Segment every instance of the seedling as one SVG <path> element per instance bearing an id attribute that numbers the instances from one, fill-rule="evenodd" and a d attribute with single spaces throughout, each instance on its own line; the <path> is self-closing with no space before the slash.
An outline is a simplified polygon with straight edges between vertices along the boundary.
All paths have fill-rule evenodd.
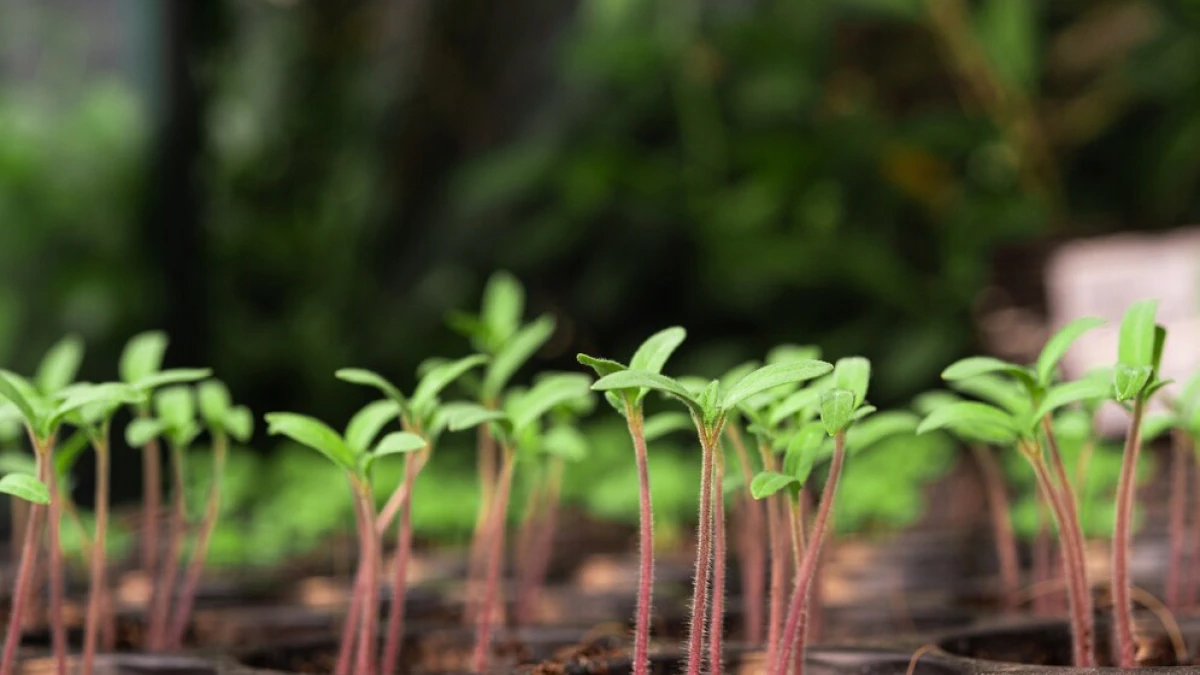
<path id="1" fill-rule="evenodd" d="M 33 476 L 22 473 L 9 473 L 0 478 L 0 491 L 30 504 L 28 519 L 22 544 L 20 561 L 12 595 L 12 602 L 3 654 L 0 658 L 0 674 L 11 675 L 15 664 L 16 648 L 20 638 L 22 615 L 29 596 L 29 577 L 36 563 L 43 506 L 50 503 L 50 492 L 44 483 Z"/>
<path id="2" fill-rule="evenodd" d="M 708 597 L 715 531 L 714 526 L 714 485 L 717 478 L 719 442 L 728 416 L 736 407 L 749 398 L 768 390 L 821 376 L 833 369 L 830 364 L 814 359 L 765 366 L 749 373 L 722 392 L 718 381 L 714 380 L 697 393 L 672 378 L 650 371 L 630 369 L 608 373 L 593 385 L 593 389 L 604 391 L 616 390 L 647 389 L 663 393 L 683 403 L 693 418 L 702 450 L 698 542 L 688 652 L 688 675 L 698 675 L 701 669 L 705 620 L 709 610 Z M 720 651 L 720 634 L 712 636 L 713 643 L 710 647 L 710 657 Z"/>
<path id="3" fill-rule="evenodd" d="M 151 580 L 155 577 L 157 570 L 159 515 L 162 496 L 161 455 L 156 436 L 141 447 L 143 475 L 142 515 L 142 535 L 140 543 L 140 561 L 142 570 Z M 118 372 L 121 379 L 128 383 L 148 376 L 159 371 L 168 343 L 167 335 L 159 331 L 147 331 L 134 336 L 126 344 L 119 360 Z M 149 404 L 135 406 L 135 418 L 146 418 L 150 416 Z"/>
<path id="4" fill-rule="evenodd" d="M 649 666 L 649 639 L 654 567 L 653 515 L 643 401 L 650 388 L 633 387 L 606 392 L 606 400 L 624 417 L 634 448 L 634 458 L 637 469 L 639 506 L 639 577 L 636 610 L 633 664 L 634 675 L 645 675 Z M 580 354 L 577 358 L 579 362 L 593 369 L 600 378 L 631 369 L 655 374 L 659 374 L 668 359 L 686 337 L 686 331 L 681 327 L 671 327 L 658 332 L 643 342 L 635 352 L 628 367 L 621 363 Z"/>
<path id="5" fill-rule="evenodd" d="M 483 596 L 476 614 L 476 639 L 472 662 L 474 672 L 486 673 L 491 641 L 492 617 L 497 598 L 504 550 L 505 521 L 517 457 L 517 441 L 534 432 L 542 417 L 557 406 L 588 395 L 589 378 L 578 374 L 554 374 L 542 378 L 528 391 L 511 393 L 506 399 L 503 411 L 474 404 L 462 404 L 445 410 L 448 428 L 453 431 L 473 428 L 488 423 L 500 444 L 502 459 L 498 483 L 493 495 L 493 503 L 488 506 L 489 520 L 484 531 L 487 543 L 485 577 Z"/>
<path id="6" fill-rule="evenodd" d="M 396 417 L 399 411 L 395 401 L 384 400 L 368 404 L 351 419 L 344 434 L 339 434 L 320 420 L 300 414 L 281 412 L 267 414 L 268 432 L 273 435 L 283 435 L 322 454 L 342 471 L 349 483 L 354 497 L 360 554 L 358 580 L 355 584 L 351 606 L 360 608 L 357 636 L 343 634 L 344 643 L 354 638 L 356 654 L 353 671 L 357 675 L 373 675 L 377 672 L 375 655 L 378 615 L 378 568 L 381 551 L 380 537 L 376 530 L 376 511 L 371 483 L 374 463 L 384 456 L 417 452 L 427 447 L 426 441 L 418 435 L 404 431 L 391 432 L 377 442 L 376 438 L 387 423 Z M 348 658 L 346 663 L 337 663 L 336 675 L 350 675 Z M 348 654 L 352 649 L 343 643 L 341 651 Z"/>
<path id="7" fill-rule="evenodd" d="M 1150 397 L 1169 382 L 1157 377 L 1166 335 L 1166 329 L 1155 323 L 1157 301 L 1144 301 L 1132 305 L 1124 315 L 1119 333 L 1117 362 L 1113 370 L 1112 395 L 1119 403 L 1127 404 L 1131 411 L 1131 419 L 1127 433 L 1117 497 L 1117 508 L 1113 540 L 1112 586 L 1116 659 L 1118 667 L 1129 668 L 1136 666 L 1136 648 L 1134 637 L 1129 569 L 1136 470 L 1141 444 L 1141 429 L 1145 406 Z"/>
<path id="8" fill-rule="evenodd" d="M 1074 382 L 1055 384 L 1058 363 L 1074 341 L 1103 322 L 1099 319 L 1085 318 L 1070 323 L 1049 339 L 1033 367 L 1025 367 L 989 357 L 972 357 L 958 361 L 943 371 L 942 378 L 990 402 L 964 401 L 950 402 L 930 412 L 919 427 L 918 432 L 946 429 L 973 442 L 1015 446 L 1028 461 L 1057 521 L 1066 577 L 1073 638 L 1073 657 L 1076 667 L 1091 667 L 1094 663 L 1094 626 L 1085 565 L 1084 544 L 1074 491 L 1056 442 L 1050 416 L 1057 409 L 1082 402 L 1099 400 L 1109 396 L 1109 384 L 1091 376 Z M 996 385 L 1003 382 L 1015 382 L 1020 388 Z"/>
<path id="9" fill-rule="evenodd" d="M 443 413 L 438 398 L 445 388 L 488 360 L 484 355 L 474 355 L 454 361 L 435 364 L 426 371 L 415 388 L 411 399 L 404 396 L 399 389 L 378 374 L 362 369 L 344 369 L 337 371 L 336 377 L 345 381 L 378 389 L 394 405 L 395 414 L 404 430 L 423 439 L 426 446 L 417 452 L 406 454 L 403 481 L 396 487 L 376 522 L 376 534 L 382 537 L 392 518 L 399 514 L 396 554 L 393 571 L 392 599 L 389 608 L 389 620 L 382 660 L 382 673 L 394 673 L 398 664 L 404 629 L 404 608 L 407 595 L 407 569 L 412 547 L 412 497 L 416 479 L 426 465 L 440 434 L 445 428 Z M 347 622 L 346 630 L 352 630 L 352 619 Z M 357 615 L 352 605 L 349 616 Z M 349 659 L 348 651 L 341 654 L 344 659 Z"/>

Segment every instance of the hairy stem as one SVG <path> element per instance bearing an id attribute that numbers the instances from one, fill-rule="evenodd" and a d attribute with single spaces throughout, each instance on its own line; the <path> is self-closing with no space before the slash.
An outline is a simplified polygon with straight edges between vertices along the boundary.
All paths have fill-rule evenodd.
<path id="1" fill-rule="evenodd" d="M 699 430 L 702 447 L 702 458 L 697 551 L 689 631 L 688 664 L 687 675 L 699 675 L 702 667 L 705 620 L 708 610 L 708 595 L 712 558 L 713 512 L 713 465 L 716 452 L 716 438 L 711 437 L 708 430 L 700 426 Z"/>
<path id="2" fill-rule="evenodd" d="M 212 475 L 205 512 L 196 544 L 188 566 L 170 629 L 167 648 L 181 649 L 201 580 L 212 535 L 218 523 L 220 502 L 221 486 L 228 445 L 227 437 L 222 433 L 216 433 L 214 437 Z"/>
<path id="3" fill-rule="evenodd" d="M 764 510 L 766 504 L 754 499 L 749 489 L 754 470 L 740 430 L 735 423 L 729 422 L 726 431 L 739 462 L 745 485 L 738 502 L 738 509 L 746 515 L 746 526 L 737 539 L 742 581 L 742 593 L 745 600 L 743 610 L 745 617 L 745 639 L 749 644 L 757 646 L 763 643 L 763 619 L 766 558 L 767 547 L 762 546 L 764 539 Z"/>
<path id="4" fill-rule="evenodd" d="M 490 521 L 486 530 L 488 546 L 486 577 L 482 601 L 476 613 L 476 641 L 472 661 L 474 672 L 485 673 L 488 664 L 491 644 L 492 618 L 499 591 L 505 536 L 505 523 L 514 469 L 515 459 L 514 452 L 505 446 L 502 450 L 503 458 L 499 482 L 494 493 L 494 503 L 489 507 Z"/>
<path id="5" fill-rule="evenodd" d="M 140 543 L 140 563 L 143 573 L 150 579 L 154 579 L 157 573 L 158 555 L 159 516 L 161 505 L 162 480 L 161 473 L 161 453 L 158 439 L 152 439 L 142 449 L 143 482 L 142 537 Z M 139 416 L 144 418 L 149 414 L 142 411 Z"/>
<path id="6" fill-rule="evenodd" d="M 1124 450 L 1117 494 L 1117 509 L 1114 527 L 1113 546 L 1112 583 L 1114 631 L 1116 638 L 1116 666 L 1123 668 L 1132 668 L 1136 663 L 1136 647 L 1134 638 L 1129 567 L 1130 552 L 1132 545 L 1132 522 L 1136 484 L 1136 472 L 1141 444 L 1140 440 L 1144 403 L 1140 397 L 1133 402 L 1132 416 Z"/>
<path id="7" fill-rule="evenodd" d="M 768 542 L 771 557 L 770 568 L 769 605 L 767 637 L 767 659 L 768 663 L 773 659 L 779 644 L 779 635 L 782 628 L 783 613 L 786 589 L 786 574 L 788 565 L 786 536 L 784 528 L 783 502 L 776 496 L 770 496 L 765 501 L 767 516 Z M 759 448 L 764 470 L 775 471 L 775 461 L 768 444 L 762 443 Z"/>
<path id="8" fill-rule="evenodd" d="M 12 675 L 22 631 L 23 614 L 32 589 L 31 576 L 37 562 L 42 521 L 46 509 L 42 505 L 30 504 L 21 551 L 21 557 L 16 577 L 2 656 L 0 656 L 0 675 Z M 39 454 L 37 457 L 39 477 L 44 479 L 47 468 L 45 459 Z"/>
<path id="9" fill-rule="evenodd" d="M 53 460 L 53 439 L 43 444 L 32 438 L 36 455 L 45 457 L 44 464 L 49 469 L 44 471 L 50 496 L 48 508 L 48 532 L 50 609 L 49 607 L 52 648 L 56 674 L 65 675 L 67 646 L 66 630 L 62 614 L 64 590 L 63 560 L 60 536 L 61 520 L 63 504 Z M 26 502 L 15 499 L 10 501 L 13 505 Z"/>
<path id="10" fill-rule="evenodd" d="M 514 543 L 513 562 L 516 578 L 515 607 L 513 619 L 519 626 L 531 623 L 536 612 L 536 599 L 532 597 L 533 575 L 533 559 L 536 555 L 534 542 L 539 536 L 538 527 L 547 488 L 545 477 L 539 476 L 533 483 L 526 500 Z"/>
<path id="11" fill-rule="evenodd" d="M 413 488 L 417 477 L 423 467 L 429 452 L 427 448 L 419 453 L 409 454 L 405 462 L 404 492 L 408 496 L 403 501 L 400 507 L 396 550 L 394 562 L 391 603 L 389 607 L 388 627 L 382 660 L 381 675 L 391 675 L 397 671 L 404 636 L 405 608 L 407 593 L 407 569 L 411 553 L 412 541 L 411 509 Z"/>
<path id="12" fill-rule="evenodd" d="M 785 675 L 788 667 L 788 659 L 793 650 L 800 654 L 799 669 L 794 675 L 803 675 L 803 655 L 805 651 L 805 626 L 807 622 L 808 600 L 817 563 L 831 514 L 845 455 L 845 431 L 839 431 L 834 437 L 834 451 L 828 477 L 818 506 L 810 540 L 804 552 L 804 556 L 797 573 L 781 647 L 768 672 L 774 675 Z"/>
<path id="13" fill-rule="evenodd" d="M 81 671 L 82 675 L 91 675 L 94 667 L 94 660 L 101 618 L 101 606 L 107 584 L 106 575 L 106 545 L 109 492 L 109 450 L 107 436 L 107 424 L 93 445 L 96 457 L 95 516 L 95 530 L 90 565 L 89 598 L 86 614 L 83 659 Z"/>
<path id="14" fill-rule="evenodd" d="M 1039 451 L 1035 448 L 1026 448 L 1025 453 L 1034 471 L 1038 484 L 1049 503 L 1059 531 L 1060 546 L 1067 589 L 1068 603 L 1072 632 L 1074 665 L 1081 668 L 1092 667 L 1094 663 L 1094 627 L 1091 598 L 1086 573 L 1083 543 L 1075 537 L 1076 529 L 1067 524 L 1068 512 L 1061 495 L 1056 489 Z"/>
<path id="15" fill-rule="evenodd" d="M 1173 613 L 1178 613 L 1183 604 L 1183 575 L 1182 571 L 1185 545 L 1188 472 L 1188 449 L 1184 440 L 1184 434 L 1178 430 L 1172 430 L 1171 437 L 1172 456 L 1171 477 L 1169 492 L 1169 525 L 1168 529 L 1169 547 L 1165 600 L 1167 606 Z"/>
<path id="16" fill-rule="evenodd" d="M 1076 573 L 1080 576 L 1077 580 L 1081 585 L 1086 594 L 1089 588 L 1086 578 L 1086 559 L 1085 538 L 1083 532 L 1073 483 L 1067 471 L 1059 449 L 1050 416 L 1045 416 L 1042 420 L 1043 429 L 1061 500 L 1067 520 L 1064 525 L 1070 528 L 1077 550 L 1079 569 Z M 1091 607 L 1090 600 L 1087 607 L 1090 617 Z"/>
<path id="17" fill-rule="evenodd" d="M 721 673 L 722 643 L 724 616 L 726 565 L 726 544 L 724 502 L 724 456 L 718 445 L 713 460 L 713 526 L 714 548 L 713 581 L 709 630 L 709 655 L 710 673 Z"/>
<path id="18" fill-rule="evenodd" d="M 377 638 L 378 612 L 378 538 L 375 533 L 374 520 L 374 509 L 370 487 L 359 483 L 356 487 L 359 516 L 360 550 L 360 568 L 364 569 L 364 584 L 361 607 L 362 615 L 360 622 L 355 670 L 355 675 L 375 675 L 375 653 Z"/>
<path id="19" fill-rule="evenodd" d="M 363 597 L 366 587 L 366 568 L 360 564 L 356 573 L 352 589 L 349 606 L 347 610 L 339 643 L 339 649 L 335 669 L 335 675 L 349 675 L 354 653 L 355 638 L 358 631 L 359 619 L 362 612 Z M 356 504 L 356 514 L 358 509 Z"/>
<path id="20" fill-rule="evenodd" d="M 639 499 L 639 580 L 636 607 L 635 632 L 633 662 L 633 675 L 646 675 L 649 667 L 649 642 L 654 570 L 653 515 L 648 463 L 648 454 L 643 429 L 643 415 L 641 407 L 627 401 L 625 409 L 628 430 L 633 442 L 638 479 Z"/>
<path id="21" fill-rule="evenodd" d="M 999 463 L 989 448 L 981 445 L 973 445 L 971 449 L 980 471 L 991 522 L 993 538 L 1000 573 L 1002 606 L 1006 612 L 1014 612 L 1018 609 L 1020 600 L 1020 574 L 1017 544 L 1009 517 L 1010 507 L 1003 474 Z"/>

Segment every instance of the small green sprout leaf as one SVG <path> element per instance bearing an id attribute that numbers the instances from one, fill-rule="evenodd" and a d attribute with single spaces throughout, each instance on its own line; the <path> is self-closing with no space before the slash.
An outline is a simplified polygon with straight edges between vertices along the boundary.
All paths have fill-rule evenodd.
<path id="1" fill-rule="evenodd" d="M 747 398 L 775 387 L 812 379 L 830 372 L 834 368 L 830 363 L 814 360 L 781 363 L 764 366 L 748 374 L 727 390 L 720 402 L 720 407 L 725 410 L 731 409 Z"/>
<path id="2" fill-rule="evenodd" d="M 662 374 L 627 369 L 602 377 L 591 385 L 592 390 L 602 391 L 643 388 L 660 392 L 674 397 L 695 409 L 699 409 L 699 403 L 693 394 L 679 382 Z"/>
<path id="3" fill-rule="evenodd" d="M 1128 401 L 1137 397 L 1143 390 L 1153 375 L 1154 370 L 1152 365 L 1145 365 L 1137 366 L 1128 364 L 1120 361 L 1113 370 L 1113 386 L 1112 393 L 1118 402 Z"/>
<path id="4" fill-rule="evenodd" d="M 848 452 L 855 453 L 863 451 L 888 438 L 899 435 L 915 433 L 921 420 L 914 414 L 906 411 L 889 411 L 880 413 L 852 426 L 847 432 L 846 439 L 846 445 Z"/>
<path id="5" fill-rule="evenodd" d="M 1011 415 L 991 405 L 970 401 L 960 401 L 936 409 L 926 416 L 917 429 L 917 433 L 921 434 L 940 429 L 947 429 L 961 436 L 975 440 L 996 443 L 1012 443 L 1018 438 L 1018 429 Z"/>
<path id="6" fill-rule="evenodd" d="M 518 329 L 525 307 L 525 296 L 523 287 L 517 279 L 508 271 L 497 271 L 491 275 L 485 286 L 481 303 L 480 318 L 482 325 L 488 333 L 488 337 L 500 344 L 506 342 Z"/>
<path id="7" fill-rule="evenodd" d="M 1071 322 L 1058 331 L 1047 341 L 1040 354 L 1035 365 L 1035 371 L 1038 383 L 1043 389 L 1048 387 L 1052 384 L 1057 366 L 1070 347 L 1084 334 L 1104 324 L 1104 319 L 1095 317 L 1084 317 Z"/>
<path id="8" fill-rule="evenodd" d="M 840 359 L 836 363 L 833 370 L 834 378 L 834 387 L 852 392 L 855 407 L 861 405 L 865 398 L 869 384 L 871 368 L 869 360 L 862 357 L 849 357 Z"/>
<path id="9" fill-rule="evenodd" d="M 343 368 L 335 371 L 335 377 L 346 382 L 363 386 L 373 387 L 380 391 L 388 398 L 396 402 L 402 409 L 408 406 L 407 398 L 391 383 L 387 379 L 372 371 L 360 368 Z"/>
<path id="10" fill-rule="evenodd" d="M 767 422 L 772 426 L 777 426 L 786 420 L 803 412 L 807 412 L 805 418 L 810 418 L 818 413 L 822 390 L 813 386 L 809 386 L 792 393 L 772 408 Z"/>
<path id="11" fill-rule="evenodd" d="M 148 331 L 136 335 L 128 341 L 120 357 L 119 366 L 119 373 L 122 380 L 127 383 L 132 383 L 147 377 L 160 370 L 168 343 L 167 335 L 161 331 Z"/>
<path id="12" fill-rule="evenodd" d="M 62 339 L 50 348 L 44 356 L 38 367 L 34 380 L 37 388 L 42 394 L 49 395 L 57 392 L 73 382 L 77 374 L 84 355 L 84 344 L 80 337 L 73 335 Z"/>
<path id="13" fill-rule="evenodd" d="M 686 336 L 686 330 L 678 326 L 673 326 L 660 331 L 646 339 L 633 355 L 629 365 L 630 369 L 660 373 L 669 358 L 684 340 Z"/>
<path id="14" fill-rule="evenodd" d="M 246 406 L 235 406 L 229 410 L 224 419 L 221 426 L 227 433 L 240 443 L 247 443 L 253 434 L 254 424 L 253 415 Z"/>
<path id="15" fill-rule="evenodd" d="M 785 452 L 783 466 L 784 473 L 796 479 L 800 485 L 807 481 L 819 453 L 827 437 L 822 425 L 813 423 L 806 425 L 793 434 L 789 440 Z"/>
<path id="16" fill-rule="evenodd" d="M 21 473 L 31 475 L 36 475 L 37 471 L 36 461 L 33 455 L 23 452 L 12 450 L 0 452 L 0 474 Z"/>
<path id="17" fill-rule="evenodd" d="M 482 393 L 485 399 L 489 400 L 497 398 L 517 371 L 547 342 L 555 330 L 556 322 L 552 316 L 544 315 L 516 332 L 498 351 L 486 370 L 482 386 Z"/>
<path id="18" fill-rule="evenodd" d="M 512 405 L 509 413 L 514 429 L 519 430 L 527 427 L 552 409 L 573 399 L 590 396 L 591 378 L 581 373 L 561 373 L 544 377 L 516 401 Z"/>
<path id="19" fill-rule="evenodd" d="M 552 428 L 545 433 L 541 440 L 541 451 L 548 455 L 572 462 L 579 462 L 586 458 L 588 451 L 588 442 L 583 433 L 571 426 L 561 425 Z"/>
<path id="20" fill-rule="evenodd" d="M 345 444 L 356 454 L 365 454 L 384 426 L 396 419 L 400 411 L 395 401 L 388 399 L 381 399 L 368 404 L 358 411 L 348 422 L 344 436 Z"/>
<path id="21" fill-rule="evenodd" d="M 959 380 L 989 373 L 1003 373 L 1015 377 L 1027 387 L 1032 388 L 1035 384 L 1034 376 L 1028 369 L 993 357 L 981 357 L 977 356 L 965 358 L 952 364 L 942 372 L 942 378 L 947 381 Z"/>
<path id="22" fill-rule="evenodd" d="M 877 411 L 877 408 L 872 405 L 868 404 L 866 405 L 862 405 L 855 409 L 854 413 L 851 417 L 851 421 L 856 422 L 863 419 Z"/>
<path id="23" fill-rule="evenodd" d="M 957 391 L 980 399 L 985 402 L 993 404 L 1019 416 L 1027 414 L 1031 408 L 1029 392 L 1018 383 L 995 374 L 983 374 L 972 377 L 951 381 L 950 386 Z"/>
<path id="24" fill-rule="evenodd" d="M 923 393 L 914 398 L 912 405 L 913 409 L 920 415 L 927 415 L 933 411 L 944 406 L 962 401 L 963 399 L 957 395 L 951 392 L 943 390 L 932 390 Z"/>
<path id="25" fill-rule="evenodd" d="M 1148 414 L 1143 420 L 1141 430 L 1141 437 L 1144 442 L 1149 442 L 1158 438 L 1174 428 L 1178 427 L 1178 418 L 1174 413 L 1166 412 Z"/>
<path id="26" fill-rule="evenodd" d="M 125 438 L 128 445 L 135 448 L 139 448 L 144 446 L 154 439 L 164 434 L 166 425 L 160 420 L 149 418 L 136 418 L 129 423 L 125 430 Z"/>
<path id="27" fill-rule="evenodd" d="M 33 385 L 19 375 L 6 370 L 0 370 L 0 397 L 7 399 L 19 410 L 27 425 L 34 428 L 40 438 L 47 436 L 46 430 L 38 428 L 43 425 L 47 404 Z"/>
<path id="28" fill-rule="evenodd" d="M 77 430 L 63 442 L 59 443 L 54 452 L 54 466 L 56 474 L 60 479 L 60 489 L 64 489 L 61 483 L 65 483 L 74 465 L 78 459 L 89 446 L 89 439 L 87 434 L 81 430 Z"/>
<path id="29" fill-rule="evenodd" d="M 1107 383 L 1093 379 L 1084 379 L 1051 387 L 1032 416 L 1032 423 L 1037 426 L 1045 416 L 1064 406 L 1085 401 L 1108 399 L 1111 395 L 1111 388 Z"/>
<path id="30" fill-rule="evenodd" d="M 0 478 L 0 493 L 5 493 L 29 502 L 40 505 L 48 504 L 50 500 L 49 490 L 43 483 L 33 476 L 25 473 L 9 473 Z"/>
<path id="31" fill-rule="evenodd" d="M 1145 367 L 1151 370 L 1157 365 L 1155 360 L 1156 342 L 1156 331 L 1155 316 L 1157 308 L 1157 300 L 1146 300 L 1131 305 L 1124 315 L 1121 323 L 1118 344 L 1118 363 L 1135 368 Z M 1118 386 L 1119 392 L 1127 388 Z M 1137 380 L 1127 380 L 1129 385 Z M 1128 396 L 1118 400 L 1127 400 Z M 1140 386 L 1136 388 L 1140 392 Z"/>
<path id="32" fill-rule="evenodd" d="M 839 388 L 834 388 L 822 393 L 821 398 L 821 421 L 827 433 L 832 436 L 846 429 L 851 422 L 856 406 L 856 393 L 850 390 Z"/>
<path id="33" fill-rule="evenodd" d="M 169 385 L 190 383 L 202 380 L 211 376 L 213 372 L 208 368 L 181 368 L 177 369 L 171 369 L 151 374 L 136 380 L 128 384 L 135 389 L 141 391 L 148 391 Z"/>
<path id="34" fill-rule="evenodd" d="M 143 399 L 142 395 L 129 384 L 112 382 L 71 388 L 70 392 L 57 407 L 54 413 L 54 418 L 61 418 L 77 411 L 85 424 L 93 424 L 108 418 L 122 405 L 137 402 Z"/>
<path id="35" fill-rule="evenodd" d="M 774 347 L 768 351 L 766 358 L 766 364 L 772 364 L 798 361 L 813 360 L 819 360 L 821 356 L 821 351 L 820 347 L 813 345 L 806 345 L 784 344 Z"/>
<path id="36" fill-rule="evenodd" d="M 155 394 L 154 403 L 156 414 L 163 421 L 167 427 L 179 429 L 194 424 L 196 412 L 193 391 L 190 387 L 178 385 L 162 389 Z"/>
<path id="37" fill-rule="evenodd" d="M 354 452 L 336 432 L 323 422 L 312 417 L 295 413 L 278 412 L 265 415 L 269 434 L 286 436 L 299 443 L 317 451 L 345 470 L 351 472 L 357 471 L 356 456 Z"/>
<path id="38" fill-rule="evenodd" d="M 681 412 L 662 412 L 649 417 L 645 420 L 643 428 L 643 437 L 646 442 L 651 442 L 659 439 L 673 432 L 690 430 L 693 425 L 691 417 Z"/>
<path id="39" fill-rule="evenodd" d="M 396 431 L 385 435 L 375 447 L 371 454 L 376 457 L 420 451 L 428 445 L 426 440 L 414 433 L 402 431 Z"/>
<path id="40" fill-rule="evenodd" d="M 577 361 L 581 364 L 592 368 L 599 377 L 603 377 L 610 374 L 627 369 L 625 365 L 612 360 L 594 357 L 581 353 L 577 355 Z"/>
<path id="41" fill-rule="evenodd" d="M 776 472 L 764 471 L 756 475 L 751 481 L 750 490 L 754 499 L 759 500 L 770 497 L 785 488 L 799 483 L 795 477 Z"/>
<path id="42" fill-rule="evenodd" d="M 457 431 L 474 428 L 484 423 L 508 420 L 508 415 L 500 411 L 489 409 L 478 404 L 460 403 L 453 406 L 443 406 L 442 412 L 447 428 L 451 431 Z"/>
<path id="43" fill-rule="evenodd" d="M 206 380 L 197 386 L 196 394 L 201 417 L 209 427 L 217 428 L 221 426 L 232 405 L 231 397 L 227 388 L 222 382 L 215 380 Z"/>
<path id="44" fill-rule="evenodd" d="M 426 415 L 436 403 L 437 397 L 443 390 L 470 370 L 487 362 L 487 356 L 479 354 L 440 364 L 431 369 L 420 381 L 413 392 L 411 400 L 411 406 L 418 415 Z"/>

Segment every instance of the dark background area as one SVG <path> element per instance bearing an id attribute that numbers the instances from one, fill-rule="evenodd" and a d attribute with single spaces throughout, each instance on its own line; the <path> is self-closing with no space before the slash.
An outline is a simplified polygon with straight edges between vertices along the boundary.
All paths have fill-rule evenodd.
<path id="1" fill-rule="evenodd" d="M 1168 229 L 1200 220 L 1200 4 L 1194 0 L 686 0 L 505 0 L 275 0 L 6 0 L 0 7 L 0 365 L 27 373 L 50 343 L 66 332 L 80 333 L 90 346 L 82 377 L 111 379 L 123 341 L 139 330 L 162 327 L 172 336 L 168 365 L 210 365 L 255 412 L 291 408 L 343 421 L 367 396 L 332 379 L 338 366 L 371 366 L 407 387 L 422 358 L 466 354 L 469 345 L 444 326 L 449 309 L 476 307 L 483 282 L 497 268 L 512 270 L 528 287 L 531 310 L 556 312 L 561 327 L 537 366 L 571 368 L 577 350 L 625 356 L 645 335 L 675 322 L 692 335 L 673 368 L 715 374 L 780 342 L 818 343 L 829 357 L 863 353 L 876 363 L 873 397 L 883 404 L 902 401 L 935 383 L 942 366 L 979 345 L 978 317 L 998 304 L 1040 304 L 1039 262 L 1056 241 L 1116 231 Z"/>

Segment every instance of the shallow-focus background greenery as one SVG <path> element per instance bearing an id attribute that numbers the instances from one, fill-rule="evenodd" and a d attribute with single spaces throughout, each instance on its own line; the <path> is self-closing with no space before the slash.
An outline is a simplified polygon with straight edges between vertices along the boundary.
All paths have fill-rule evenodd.
<path id="1" fill-rule="evenodd" d="M 896 405 L 934 384 L 941 366 L 975 346 L 972 311 L 985 288 L 1005 281 L 1005 268 L 1061 239 L 1119 230 L 1171 228 L 1200 220 L 1200 3 L 1195 0 L 692 0 L 506 0 L 235 1 L 55 0 L 0 3 L 0 364 L 25 372 L 59 334 L 78 331 L 90 344 L 84 377 L 109 378 L 123 340 L 138 330 L 161 326 L 173 335 L 168 365 L 211 365 L 252 408 L 310 410 L 338 423 L 366 399 L 330 376 L 341 365 L 371 366 L 407 385 L 424 356 L 463 354 L 468 346 L 443 324 L 449 309 L 475 307 L 483 281 L 494 268 L 510 269 L 527 284 L 532 310 L 557 313 L 561 329 L 538 365 L 570 369 L 576 350 L 623 356 L 650 331 L 679 322 L 692 332 L 674 369 L 715 374 L 782 341 L 820 344 L 829 358 L 860 352 L 876 361 L 873 399 Z M 117 486 L 137 486 L 131 472 Z"/>

